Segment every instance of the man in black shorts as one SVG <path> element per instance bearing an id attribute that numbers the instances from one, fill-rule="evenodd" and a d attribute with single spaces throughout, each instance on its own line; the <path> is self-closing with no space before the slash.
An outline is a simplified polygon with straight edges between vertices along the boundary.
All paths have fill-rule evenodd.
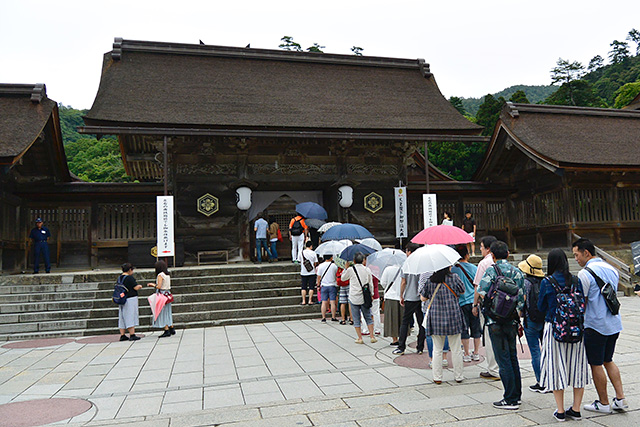
<path id="1" fill-rule="evenodd" d="M 314 289 L 316 286 L 316 267 L 318 263 L 317 255 L 313 249 L 313 245 L 311 241 L 308 241 L 304 250 L 299 253 L 298 260 L 300 264 L 301 272 L 301 292 L 302 300 L 301 305 L 311 305 Z M 306 300 L 307 291 L 308 293 L 308 304 Z M 310 270 L 306 267 L 311 266 Z"/>

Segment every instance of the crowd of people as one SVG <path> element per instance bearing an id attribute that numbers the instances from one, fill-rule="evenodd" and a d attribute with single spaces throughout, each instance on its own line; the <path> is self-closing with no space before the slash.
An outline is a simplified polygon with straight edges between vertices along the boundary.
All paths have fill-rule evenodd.
<path id="1" fill-rule="evenodd" d="M 476 266 L 469 262 L 471 245 L 455 245 L 461 259 L 453 265 L 435 272 L 418 275 L 404 273 L 400 266 L 390 266 L 383 271 L 379 283 L 366 266 L 366 256 L 358 252 L 344 269 L 337 268 L 329 254 L 319 261 L 309 241 L 301 254 L 302 304 L 311 304 L 314 286 L 318 288 L 323 322 L 330 316 L 331 321 L 354 325 L 357 344 L 364 344 L 363 336 L 369 335 L 372 343 L 377 342 L 376 333 L 391 338 L 392 354 L 402 356 L 407 350 L 407 339 L 413 326 L 418 329 L 416 352 L 421 355 L 428 346 L 434 383 L 442 384 L 443 368 L 449 366 L 445 352 L 450 351 L 455 382 L 464 381 L 464 362 L 480 361 L 480 349 L 483 344 L 487 369 L 479 373 L 483 379 L 501 381 L 504 389 L 503 398 L 492 405 L 499 409 L 518 410 L 522 400 L 522 380 L 517 351 L 518 338 L 524 335 L 529 349 L 536 382 L 528 387 L 532 392 L 553 393 L 557 408 L 553 415 L 558 421 L 581 419 L 581 409 L 602 413 L 627 409 L 620 373 L 613 359 L 616 341 L 622 328 L 620 315 L 610 304 L 603 287 L 610 286 L 614 295 L 618 284 L 618 272 L 596 255 L 594 244 L 585 238 L 572 243 L 573 256 L 582 269 L 577 276 L 570 273 L 567 256 L 562 249 L 553 249 L 548 254 L 546 272 L 540 256 L 533 254 L 515 266 L 508 262 L 509 252 L 507 244 L 490 235 L 479 240 L 482 259 Z M 584 390 L 593 381 L 599 398 L 582 406 Z M 378 288 L 384 300 L 384 325 L 376 326 L 374 318 L 380 317 Z M 571 405 L 565 408 L 563 391 L 571 386 L 573 393 Z M 607 376 L 614 388 L 615 394 L 610 401 L 607 391 Z M 410 242 L 405 249 L 408 256 L 421 246 Z M 305 260 L 312 265 L 312 269 L 304 268 Z M 341 315 L 338 320 L 338 303 Z"/>

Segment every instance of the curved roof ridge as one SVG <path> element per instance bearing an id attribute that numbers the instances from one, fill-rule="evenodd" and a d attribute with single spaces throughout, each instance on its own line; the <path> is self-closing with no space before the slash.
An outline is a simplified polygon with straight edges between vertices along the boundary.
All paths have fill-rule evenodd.
<path id="1" fill-rule="evenodd" d="M 627 117 L 636 118 L 640 117 L 640 110 L 629 110 L 606 108 L 572 106 L 558 105 L 536 104 L 527 104 L 507 102 L 504 108 L 514 118 L 518 116 L 520 112 L 531 113 L 560 114 L 587 115 L 596 116 L 619 117 Z"/>

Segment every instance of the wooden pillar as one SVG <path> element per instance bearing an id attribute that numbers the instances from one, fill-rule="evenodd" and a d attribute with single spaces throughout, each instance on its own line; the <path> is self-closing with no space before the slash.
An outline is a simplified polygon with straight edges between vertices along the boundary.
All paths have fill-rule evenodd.
<path id="1" fill-rule="evenodd" d="M 615 224 L 613 231 L 613 244 L 618 246 L 622 244 L 621 233 L 621 220 L 620 216 L 619 195 L 618 189 L 615 185 L 610 191 L 612 192 L 612 219 Z"/>
<path id="2" fill-rule="evenodd" d="M 90 208 L 90 220 L 88 236 L 89 236 L 89 262 L 91 268 L 96 268 L 98 265 L 98 250 L 97 246 L 98 228 L 98 207 L 97 202 L 93 201 Z"/>

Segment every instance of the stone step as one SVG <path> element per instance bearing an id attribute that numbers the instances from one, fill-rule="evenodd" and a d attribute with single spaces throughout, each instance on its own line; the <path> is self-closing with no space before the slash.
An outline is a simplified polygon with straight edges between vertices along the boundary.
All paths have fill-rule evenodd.
<path id="1" fill-rule="evenodd" d="M 175 285 L 172 281 L 172 288 L 176 294 L 199 293 L 217 292 L 241 290 L 251 290 L 266 289 L 275 287 L 292 286 L 297 286 L 300 282 L 299 276 L 291 275 L 281 277 L 275 280 L 216 283 L 212 284 L 183 284 Z M 76 300 L 97 299 L 103 298 L 110 299 L 113 292 L 113 285 L 109 283 L 109 288 L 105 289 L 70 291 L 44 292 L 35 292 L 8 294 L 0 294 L 0 304 L 39 302 L 45 303 L 47 302 Z M 144 287 L 143 290 L 152 291 L 148 288 Z"/>
<path id="2" fill-rule="evenodd" d="M 259 299 L 267 297 L 273 297 L 295 295 L 299 295 L 299 288 L 296 284 L 288 286 L 276 283 L 277 287 L 252 290 L 233 289 L 215 292 L 205 292 L 184 294 L 174 293 L 175 303 L 188 305 L 209 302 L 222 302 L 237 299 L 243 300 L 248 299 Z M 100 298 L 96 298 L 81 300 L 57 301 L 30 303 L 16 303 L 2 304 L 0 307 L 0 320 L 3 315 L 40 312 L 84 310 L 93 309 L 117 307 L 111 299 L 111 293 Z M 152 292 L 144 292 L 139 296 L 141 308 L 149 303 L 143 302 Z"/>
<path id="3" fill-rule="evenodd" d="M 40 331 L 5 333 L 0 333 L 0 342 L 5 341 L 42 339 L 46 338 L 77 337 L 111 334 L 118 334 L 117 326 L 112 325 L 108 327 L 88 329 L 84 328 L 63 330 L 59 331 Z M 234 325 L 258 323 L 279 322 L 283 321 L 312 319 L 320 317 L 318 310 L 312 312 L 296 314 L 290 314 L 274 316 L 261 316 L 227 319 L 211 321 L 193 322 L 181 325 L 176 323 L 176 329 L 198 328 L 205 327 Z M 150 331 L 159 331 L 147 325 L 142 325 L 136 328 L 136 333 L 144 333 Z"/>

